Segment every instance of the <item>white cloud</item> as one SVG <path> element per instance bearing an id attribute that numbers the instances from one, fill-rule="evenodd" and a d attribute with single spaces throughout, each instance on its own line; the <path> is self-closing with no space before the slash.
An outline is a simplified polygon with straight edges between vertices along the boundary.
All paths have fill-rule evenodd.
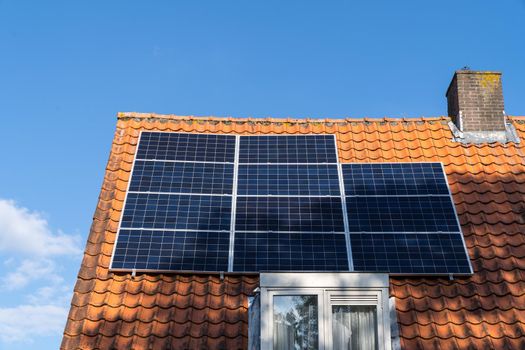
<path id="1" fill-rule="evenodd" d="M 63 330 L 67 316 L 68 310 L 64 307 L 53 305 L 21 305 L 11 308 L 0 308 L 0 339 L 4 342 L 9 342 L 22 341 L 31 342 L 31 337 L 38 336 L 44 336 L 60 334 Z"/>
<path id="2" fill-rule="evenodd" d="M 16 269 L 15 271 L 8 273 L 4 280 L 4 286 L 10 290 L 18 289 L 26 286 L 30 282 L 34 280 L 43 279 L 56 285 L 64 280 L 56 272 L 57 268 L 55 262 L 49 259 L 43 258 L 38 258 L 33 260 L 23 260 Z"/>
<path id="3" fill-rule="evenodd" d="M 4 344 L 16 342 L 34 342 L 38 336 L 51 336 L 61 334 L 67 318 L 68 306 L 71 299 L 72 276 L 66 278 L 62 276 L 66 270 L 65 263 L 81 256 L 78 237 L 51 230 L 47 221 L 41 214 L 20 206 L 10 200 L 0 199 L 0 253 L 2 257 L 2 269 L 0 273 L 0 347 Z"/>
<path id="4" fill-rule="evenodd" d="M 47 304 L 51 305 L 64 306 L 69 305 L 71 300 L 71 296 L 72 292 L 70 286 L 63 283 L 59 285 L 58 284 L 45 286 L 37 289 L 33 294 L 28 295 L 28 300 L 31 305 L 38 305 Z"/>
<path id="5" fill-rule="evenodd" d="M 11 200 L 0 199 L 0 251 L 17 252 L 39 256 L 70 255 L 80 254 L 78 242 L 78 237 L 59 232 L 54 234 L 50 229 L 48 223 L 38 212 L 32 212 L 26 208 L 17 206 L 15 202 Z"/>

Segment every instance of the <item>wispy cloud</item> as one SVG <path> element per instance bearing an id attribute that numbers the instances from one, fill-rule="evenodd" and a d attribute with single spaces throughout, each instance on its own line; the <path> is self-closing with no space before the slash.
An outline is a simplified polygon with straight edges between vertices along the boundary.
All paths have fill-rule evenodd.
<path id="1" fill-rule="evenodd" d="M 64 306 L 50 305 L 21 305 L 16 307 L 6 308 L 0 308 L 0 339 L 4 342 L 11 342 L 20 341 L 31 342 L 31 337 L 36 336 L 43 336 L 60 333 L 62 332 L 67 315 L 67 310 Z"/>
<path id="2" fill-rule="evenodd" d="M 28 209 L 23 207 L 17 206 L 15 202 L 11 200 L 0 199 L 0 250 L 12 252 L 17 252 L 39 256 L 46 256 L 76 254 L 80 253 L 78 242 L 78 237 L 65 234 L 61 232 L 53 233 L 49 227 L 48 223 L 39 212 L 32 212 Z"/>
<path id="3" fill-rule="evenodd" d="M 57 284 L 63 281 L 63 278 L 57 274 L 57 266 L 53 260 L 45 258 L 37 258 L 33 260 L 26 259 L 21 261 L 14 271 L 8 273 L 4 280 L 4 287 L 10 290 L 20 289 L 24 287 L 34 280 L 44 279 L 48 282 L 52 282 L 53 284 Z"/>
<path id="4" fill-rule="evenodd" d="M 62 276 L 64 259 L 69 260 L 73 257 L 81 257 L 81 250 L 79 244 L 79 237 L 52 230 L 43 215 L 18 205 L 12 200 L 0 199 L 0 253 L 4 256 L 2 272 L 0 283 L 0 293 L 10 293 L 15 290 L 22 298 L 22 303 L 11 305 L 5 303 L 6 297 L 0 300 L 0 322 L 0 342 L 8 343 L 15 342 L 32 342 L 35 337 L 60 334 L 63 329 L 68 310 L 67 306 L 71 296 L 70 285 Z"/>

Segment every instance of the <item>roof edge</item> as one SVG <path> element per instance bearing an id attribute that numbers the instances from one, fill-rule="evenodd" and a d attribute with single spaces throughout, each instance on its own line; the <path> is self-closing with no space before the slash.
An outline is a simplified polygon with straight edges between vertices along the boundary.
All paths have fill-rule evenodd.
<path id="1" fill-rule="evenodd" d="M 401 122 L 406 121 L 410 122 L 419 121 L 447 121 L 451 118 L 447 116 L 429 117 L 401 118 L 393 118 L 389 117 L 375 118 L 370 117 L 358 118 L 303 118 L 256 118 L 252 117 L 248 118 L 224 117 L 206 116 L 187 116 L 171 114 L 144 113 L 138 112 L 118 112 L 117 119 L 146 119 L 183 120 L 218 121 L 253 122 L 303 123 L 305 122 L 322 123 L 355 122 Z M 507 116 L 507 118 L 514 119 L 525 119 L 525 116 Z"/>
<path id="2" fill-rule="evenodd" d="M 118 112 L 117 119 L 154 119 L 177 120 L 190 120 L 211 121 L 260 122 L 278 122 L 283 123 L 287 122 L 300 123 L 308 122 L 321 123 L 354 122 L 382 122 L 423 121 L 432 121 L 449 120 L 450 118 L 446 116 L 433 117 L 397 118 L 386 117 L 378 118 L 371 117 L 357 118 L 269 118 L 250 117 L 248 118 L 226 117 L 204 116 L 187 116 L 171 114 L 143 113 L 139 112 Z"/>

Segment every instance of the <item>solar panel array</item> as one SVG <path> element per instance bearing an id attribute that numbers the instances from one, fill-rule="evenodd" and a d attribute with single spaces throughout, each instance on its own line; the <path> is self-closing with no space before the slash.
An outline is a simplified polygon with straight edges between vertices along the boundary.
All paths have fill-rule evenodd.
<path id="1" fill-rule="evenodd" d="M 378 271 L 399 274 L 469 274 L 471 270 L 447 183 L 440 163 L 356 164 L 339 164 L 334 135 L 279 136 L 275 135 L 253 136 L 142 132 L 134 164 L 111 265 L 114 270 L 191 271 L 221 271 L 244 272 L 274 271 Z"/>

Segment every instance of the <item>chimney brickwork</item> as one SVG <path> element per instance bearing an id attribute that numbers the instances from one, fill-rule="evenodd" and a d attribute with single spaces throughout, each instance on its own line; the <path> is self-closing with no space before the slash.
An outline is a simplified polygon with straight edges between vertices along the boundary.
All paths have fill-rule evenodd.
<path id="1" fill-rule="evenodd" d="M 505 131 L 504 105 L 500 72 L 480 71 L 460 70 L 455 72 L 454 76 L 447 91 L 446 95 L 448 102 L 448 113 L 454 123 L 461 132 L 492 132 Z"/>

